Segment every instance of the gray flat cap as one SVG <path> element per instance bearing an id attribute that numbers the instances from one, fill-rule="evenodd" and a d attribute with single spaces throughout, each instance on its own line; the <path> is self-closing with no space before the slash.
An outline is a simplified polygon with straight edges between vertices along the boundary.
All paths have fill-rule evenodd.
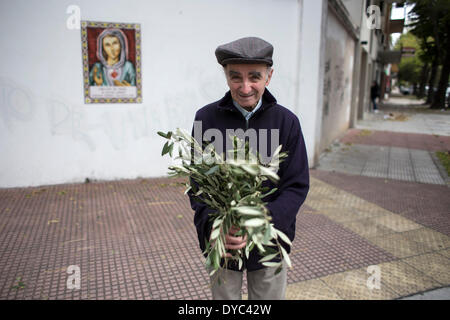
<path id="1" fill-rule="evenodd" d="M 256 37 L 245 37 L 226 44 L 221 45 L 216 49 L 215 53 L 218 63 L 222 65 L 231 64 L 244 64 L 249 63 L 253 64 L 260 63 L 265 63 L 271 66 L 273 65 L 272 57 L 273 51 L 273 46 L 264 40 Z"/>

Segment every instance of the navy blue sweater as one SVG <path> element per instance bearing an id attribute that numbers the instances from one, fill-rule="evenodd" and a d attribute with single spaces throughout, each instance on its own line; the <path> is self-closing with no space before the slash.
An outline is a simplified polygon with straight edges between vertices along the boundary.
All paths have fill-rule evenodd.
<path id="1" fill-rule="evenodd" d="M 267 129 L 268 134 L 268 153 L 279 145 L 272 146 L 270 129 L 279 129 L 279 142 L 282 146 L 282 152 L 287 150 L 288 156 L 280 165 L 278 173 L 280 179 L 277 185 L 267 180 L 264 185 L 272 188 L 276 186 L 278 190 L 264 199 L 270 212 L 275 227 L 285 233 L 291 241 L 295 238 L 295 230 L 296 216 L 309 191 L 309 173 L 307 155 L 304 140 L 299 121 L 296 115 L 286 108 L 280 105 L 266 88 L 262 98 L 262 105 L 250 119 L 247 123 L 241 112 L 234 106 L 229 92 L 220 100 L 207 105 L 196 112 L 195 121 L 201 121 L 202 127 L 202 138 L 205 131 L 212 127 L 221 130 L 224 139 L 226 136 L 225 129 L 240 129 L 245 130 L 253 128 L 257 133 L 259 129 Z M 214 210 L 195 200 L 191 192 L 189 194 L 191 206 L 195 212 L 194 219 L 201 251 L 205 251 L 205 239 L 209 239 L 212 226 L 208 214 Z M 261 257 L 255 248 L 245 262 L 245 266 L 250 272 L 264 267 L 258 261 Z M 237 264 L 230 262 L 229 269 L 238 270 Z M 282 243 L 289 253 L 290 249 L 286 244 Z M 226 150 L 225 139 L 222 151 Z M 259 148 L 259 135 L 257 141 Z"/>

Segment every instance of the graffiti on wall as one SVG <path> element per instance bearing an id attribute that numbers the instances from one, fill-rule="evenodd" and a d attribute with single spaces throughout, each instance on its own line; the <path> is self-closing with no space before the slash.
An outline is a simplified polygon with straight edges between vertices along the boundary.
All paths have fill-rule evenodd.
<path id="1" fill-rule="evenodd" d="M 338 108 L 344 104 L 349 97 L 350 79 L 349 69 L 344 57 L 336 54 L 339 50 L 334 50 L 330 47 L 327 51 L 327 55 L 324 70 L 323 86 L 324 106 L 324 116 L 328 115 L 330 110 L 330 102 L 334 108 Z M 330 43 L 334 40 L 328 39 Z"/>

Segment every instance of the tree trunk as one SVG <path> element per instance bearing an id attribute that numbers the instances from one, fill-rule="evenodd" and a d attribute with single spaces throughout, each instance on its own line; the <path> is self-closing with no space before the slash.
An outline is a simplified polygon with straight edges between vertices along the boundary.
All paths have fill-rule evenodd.
<path id="1" fill-rule="evenodd" d="M 433 32 L 435 44 L 435 56 L 433 61 L 432 72 L 430 82 L 428 95 L 427 99 L 427 103 L 430 103 L 430 106 L 433 105 L 435 95 L 434 92 L 434 87 L 435 79 L 439 63 L 441 52 L 441 45 L 440 41 L 438 23 L 439 25 L 438 13 L 436 9 L 432 7 L 435 3 L 429 0 L 428 4 L 431 14 L 431 19 L 433 26 Z"/>
<path id="2" fill-rule="evenodd" d="M 429 63 L 425 63 L 422 69 L 419 82 L 419 88 L 417 93 L 417 97 L 419 98 L 423 98 L 424 96 L 425 88 L 429 74 Z"/>
<path id="3" fill-rule="evenodd" d="M 426 104 L 432 104 L 434 95 L 434 85 L 437 71 L 438 67 L 438 62 L 439 58 L 436 54 L 436 56 L 434 56 L 431 69 L 431 73 L 430 78 L 428 84 L 429 88 L 428 90 Z"/>
<path id="4" fill-rule="evenodd" d="M 450 73 L 450 41 L 448 41 L 446 53 L 439 81 L 437 90 L 432 103 L 430 107 L 432 109 L 441 109 L 445 108 L 445 98 L 446 90 L 448 85 Z"/>

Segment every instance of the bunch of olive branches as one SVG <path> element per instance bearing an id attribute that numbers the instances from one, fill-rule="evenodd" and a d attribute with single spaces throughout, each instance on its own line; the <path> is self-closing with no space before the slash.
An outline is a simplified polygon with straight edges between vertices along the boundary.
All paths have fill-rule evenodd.
<path id="1" fill-rule="evenodd" d="M 206 243 L 206 267 L 212 269 L 211 276 L 221 268 L 226 269 L 230 260 L 236 260 L 240 270 L 243 265 L 243 255 L 248 259 L 251 251 L 256 247 L 262 257 L 259 262 L 268 267 L 277 267 L 275 273 L 281 272 L 283 259 L 290 268 L 291 262 L 288 254 L 280 243 L 280 239 L 291 247 L 290 239 L 282 232 L 276 229 L 271 221 L 271 217 L 263 198 L 275 192 L 277 188 L 269 190 L 261 184 L 268 179 L 275 183 L 280 179 L 276 172 L 281 161 L 288 156 L 286 152 L 281 153 L 281 144 L 275 151 L 270 162 L 262 165 L 259 155 L 251 152 L 249 144 L 235 136 L 231 137 L 233 142 L 233 148 L 227 157 L 217 154 L 212 143 L 204 148 L 190 135 L 180 128 L 174 132 L 157 132 L 167 140 L 162 151 L 163 156 L 168 153 L 172 159 L 174 145 L 178 145 L 178 155 L 173 159 L 181 161 L 181 163 L 169 166 L 169 175 L 173 177 L 189 177 L 186 187 L 185 194 L 191 191 L 196 199 L 214 210 L 210 215 L 210 220 L 212 224 L 210 239 L 205 239 Z M 226 250 L 225 245 L 225 237 L 233 226 L 239 230 L 234 236 L 247 236 L 247 242 L 245 248 L 238 250 Z M 194 154 L 198 156 L 196 161 L 192 161 Z"/>

